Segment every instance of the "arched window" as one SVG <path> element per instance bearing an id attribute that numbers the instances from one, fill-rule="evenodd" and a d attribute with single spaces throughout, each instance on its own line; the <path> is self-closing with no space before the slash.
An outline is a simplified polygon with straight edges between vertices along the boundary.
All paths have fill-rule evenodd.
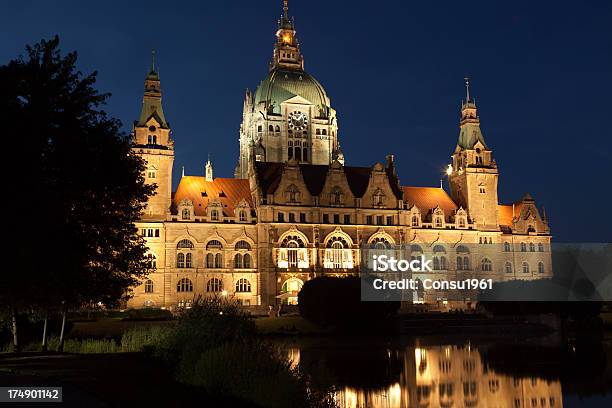
<path id="1" fill-rule="evenodd" d="M 212 278 L 207 282 L 207 286 L 206 291 L 215 293 L 223 291 L 223 285 L 221 280 L 217 278 Z"/>
<path id="2" fill-rule="evenodd" d="M 465 218 L 462 216 L 461 215 L 458 219 L 458 224 L 460 228 L 465 228 L 466 224 L 465 222 Z"/>
<path id="3" fill-rule="evenodd" d="M 191 241 L 187 239 L 182 239 L 184 240 L 179 241 L 177 245 L 177 249 L 192 249 L 194 248 L 194 244 Z"/>
<path id="4" fill-rule="evenodd" d="M 207 243 L 206 248 L 207 250 L 216 249 L 222 249 L 223 247 L 222 243 L 218 240 L 212 239 L 214 240 L 211 240 Z"/>
<path id="5" fill-rule="evenodd" d="M 190 210 L 186 208 L 185 207 L 182 211 L 182 217 L 180 217 L 184 220 L 189 220 L 190 218 Z"/>
<path id="6" fill-rule="evenodd" d="M 239 221 L 242 222 L 246 222 L 247 220 L 247 212 L 243 210 L 239 211 Z"/>
<path id="7" fill-rule="evenodd" d="M 412 217 L 412 221 L 411 223 L 413 227 L 418 227 L 419 225 L 419 219 L 417 215 L 413 215 Z"/>
<path id="8" fill-rule="evenodd" d="M 308 161 L 308 149 L 307 147 L 303 147 L 302 152 L 302 160 L 304 161 Z"/>
<path id="9" fill-rule="evenodd" d="M 223 260 L 222 255 L 221 253 L 217 253 L 216 255 L 215 253 L 215 268 L 223 268 Z"/>
<path id="10" fill-rule="evenodd" d="M 275 132 L 280 132 L 280 126 L 278 125 L 276 125 L 275 130 Z"/>
<path id="11" fill-rule="evenodd" d="M 511 252 L 511 247 L 509 242 L 504 242 L 504 251 L 507 252 Z"/>
<path id="12" fill-rule="evenodd" d="M 295 147 L 295 158 L 297 161 L 301 161 L 302 160 L 301 147 Z"/>
<path id="13" fill-rule="evenodd" d="M 442 228 L 443 224 L 443 216 L 439 215 L 435 215 L 434 218 L 435 227 L 438 228 Z"/>
<path id="14" fill-rule="evenodd" d="M 238 250 L 242 249 L 246 250 L 250 250 L 251 248 L 250 244 L 247 241 L 243 240 L 239 240 L 235 245 L 235 249 Z"/>
<path id="15" fill-rule="evenodd" d="M 353 266 L 352 254 L 350 250 L 350 245 L 344 237 L 340 236 L 333 236 L 327 241 L 324 259 L 324 267 L 327 268 L 343 269 L 352 268 Z"/>
<path id="16" fill-rule="evenodd" d="M 282 268 L 294 268 L 301 267 L 299 268 L 307 267 L 308 260 L 308 256 L 305 243 L 301 237 L 297 235 L 287 235 L 280 244 L 281 251 L 279 251 L 278 266 Z"/>
<path id="17" fill-rule="evenodd" d="M 235 254 L 234 261 L 234 268 L 238 269 L 242 269 L 243 267 L 243 258 L 241 254 Z"/>
<path id="18" fill-rule="evenodd" d="M 492 271 L 492 261 L 487 258 L 483 258 L 481 261 L 481 271 L 485 272 L 489 272 Z"/>
<path id="19" fill-rule="evenodd" d="M 331 247 L 332 249 L 332 263 L 334 268 L 341 268 L 342 266 L 342 259 L 343 251 L 341 251 L 345 248 L 343 247 L 342 242 L 336 241 L 337 242 L 333 242 Z"/>
<path id="20" fill-rule="evenodd" d="M 269 127 L 269 131 L 272 132 L 274 131 L 274 128 L 272 124 L 270 124 Z"/>
<path id="21" fill-rule="evenodd" d="M 213 221 L 218 221 L 219 219 L 219 211 L 215 209 L 214 209 L 210 211 L 210 219 Z"/>
<path id="22" fill-rule="evenodd" d="M 447 261 L 445 256 L 446 250 L 443 245 L 436 245 L 432 248 L 434 253 L 433 262 L 434 270 L 446 270 L 447 268 Z"/>
<path id="23" fill-rule="evenodd" d="M 525 242 L 521 242 L 520 244 L 521 252 L 526 252 L 527 250 L 527 246 Z"/>
<path id="24" fill-rule="evenodd" d="M 185 254 L 183 253 L 178 253 L 177 256 L 177 268 L 185 268 Z"/>
<path id="25" fill-rule="evenodd" d="M 540 261 L 539 263 L 538 261 L 538 273 L 540 274 L 544 274 L 545 270 L 544 263 Z"/>
<path id="26" fill-rule="evenodd" d="M 251 255 L 247 253 L 248 254 L 244 254 L 243 259 L 243 267 L 249 269 L 247 268 L 252 268 Z"/>
<path id="27" fill-rule="evenodd" d="M 505 265 L 505 272 L 508 273 L 512 273 L 513 271 L 512 264 L 510 262 L 506 262 Z"/>
<path id="28" fill-rule="evenodd" d="M 541 243 L 539 243 L 538 246 L 538 252 L 544 252 L 544 245 Z"/>
<path id="29" fill-rule="evenodd" d="M 322 129 L 322 135 L 327 135 L 327 130 L 326 129 Z"/>
<path id="30" fill-rule="evenodd" d="M 185 267 L 188 268 L 192 268 L 192 253 L 189 253 L 185 254 Z"/>
<path id="31" fill-rule="evenodd" d="M 237 281 L 235 287 L 235 291 L 238 293 L 246 293 L 251 292 L 251 286 L 250 282 L 246 279 L 242 278 Z"/>
<path id="32" fill-rule="evenodd" d="M 177 292 L 193 292 L 193 285 L 191 280 L 187 278 L 182 278 L 177 284 Z"/>
<path id="33" fill-rule="evenodd" d="M 153 293 L 154 291 L 154 282 L 151 280 L 149 279 L 145 281 L 144 289 L 145 293 Z"/>
<path id="34" fill-rule="evenodd" d="M 522 265 L 522 269 L 523 273 L 529 273 L 530 270 L 529 265 L 527 262 L 523 262 Z"/>
<path id="35" fill-rule="evenodd" d="M 214 254 L 210 253 L 209 252 L 206 256 L 206 267 L 209 268 L 214 268 Z"/>
<path id="36" fill-rule="evenodd" d="M 529 251 L 531 252 L 535 252 L 535 244 L 533 243 L 529 243 Z"/>

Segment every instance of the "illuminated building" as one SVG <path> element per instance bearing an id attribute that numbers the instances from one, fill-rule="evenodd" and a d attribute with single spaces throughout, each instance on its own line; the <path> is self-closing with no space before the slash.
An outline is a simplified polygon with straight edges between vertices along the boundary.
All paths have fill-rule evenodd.
<path id="1" fill-rule="evenodd" d="M 363 245 L 382 246 L 408 244 L 413 250 L 434 258 L 433 280 L 454 277 L 482 277 L 500 280 L 551 277 L 550 234 L 546 218 L 529 194 L 513 204 L 501 205 L 498 201 L 498 170 L 491 147 L 485 140 L 467 79 L 466 98 L 461 108 L 460 135 L 447 172 L 451 189 L 450 195 L 441 187 L 402 186 L 398 177 L 394 155 L 388 155 L 384 163 L 377 162 L 370 167 L 348 166 L 340 148 L 337 115 L 322 85 L 304 70 L 304 59 L 285 1 L 269 72 L 253 93 L 246 92 L 240 132 L 239 158 L 234 178 L 215 178 L 210 159 L 200 175 L 182 175 L 178 187 L 172 188 L 174 145 L 170 125 L 163 114 L 159 76 L 154 63 L 146 79 L 142 113 L 134 125 L 134 151 L 147 161 L 146 182 L 158 184 L 157 192 L 150 200 L 138 225 L 150 249 L 149 257 L 156 269 L 142 285 L 135 289 L 129 307 L 151 306 L 172 308 L 186 304 L 196 296 L 223 293 L 234 296 L 246 305 L 268 305 L 280 302 L 295 303 L 302 283 L 317 276 L 327 275 L 343 276 L 357 274 L 362 263 L 359 248 Z M 445 301 L 442 293 L 427 293 L 414 301 Z"/>

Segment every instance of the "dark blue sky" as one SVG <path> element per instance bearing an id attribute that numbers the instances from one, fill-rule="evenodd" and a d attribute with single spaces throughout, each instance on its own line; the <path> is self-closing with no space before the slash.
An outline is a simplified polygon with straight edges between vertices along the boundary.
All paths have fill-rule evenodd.
<path id="1" fill-rule="evenodd" d="M 307 71 L 321 81 L 338 112 L 341 143 L 349 165 L 370 165 L 394 152 L 403 185 L 436 185 L 456 143 L 460 100 L 464 96 L 463 76 L 470 73 L 486 140 L 492 148 L 500 168 L 500 202 L 510 203 L 530 191 L 539 206 L 545 205 L 556 241 L 611 241 L 612 230 L 610 178 L 612 174 L 612 4 L 608 1 L 512 1 L 432 2 L 291 0 L 290 11 L 295 19 Z M 106 110 L 123 121 L 127 131 L 140 111 L 144 77 L 150 63 L 150 49 L 157 49 L 166 116 L 171 123 L 176 144 L 175 175 L 184 164 L 187 174 L 202 174 L 208 152 L 212 155 L 216 176 L 231 177 L 238 153 L 238 131 L 241 119 L 244 89 L 254 89 L 267 73 L 281 1 L 151 2 L 30 1 L 6 2 L 0 15 L 0 64 L 23 52 L 25 45 L 59 33 L 62 51 L 78 50 L 81 71 L 99 70 L 98 89 L 113 93 Z"/>

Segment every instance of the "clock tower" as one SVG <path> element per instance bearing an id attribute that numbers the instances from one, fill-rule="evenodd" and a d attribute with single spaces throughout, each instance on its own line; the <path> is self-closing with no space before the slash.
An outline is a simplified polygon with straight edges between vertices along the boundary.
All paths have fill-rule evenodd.
<path id="1" fill-rule="evenodd" d="M 343 158 L 339 145 L 337 134 L 338 130 L 337 116 L 323 87 L 316 79 L 304 70 L 304 60 L 297 37 L 293 18 L 288 14 L 288 0 L 283 0 L 283 12 L 279 20 L 274 49 L 267 77 L 261 81 L 254 93 L 247 90 L 245 96 L 242 123 L 240 129 L 240 157 L 235 172 L 236 178 L 248 178 L 249 160 L 264 160 L 268 162 L 285 162 L 292 159 L 302 163 L 328 165 L 339 158 Z M 251 146 L 257 146 L 259 154 L 255 154 Z"/>

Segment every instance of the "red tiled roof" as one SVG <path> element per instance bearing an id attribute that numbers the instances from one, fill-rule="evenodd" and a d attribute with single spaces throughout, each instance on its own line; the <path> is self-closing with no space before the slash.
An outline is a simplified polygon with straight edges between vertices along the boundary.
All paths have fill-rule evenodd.
<path id="1" fill-rule="evenodd" d="M 246 200 L 253 209 L 253 204 L 248 179 L 222 178 L 216 178 L 212 181 L 206 181 L 206 178 L 201 176 L 183 176 L 180 181 L 176 191 L 173 195 L 173 207 L 176 208 L 181 201 L 186 198 L 193 202 L 195 215 L 200 216 L 205 215 L 206 208 L 210 199 L 219 198 L 224 208 L 224 214 L 228 216 L 234 216 L 234 208 L 242 199 Z"/>
<path id="2" fill-rule="evenodd" d="M 444 190 L 438 187 L 424 187 L 402 186 L 402 190 L 404 194 L 404 200 L 407 201 L 410 207 L 416 205 L 422 213 L 426 214 L 430 210 L 438 206 L 443 210 L 446 216 L 452 215 L 458 207 Z"/>

